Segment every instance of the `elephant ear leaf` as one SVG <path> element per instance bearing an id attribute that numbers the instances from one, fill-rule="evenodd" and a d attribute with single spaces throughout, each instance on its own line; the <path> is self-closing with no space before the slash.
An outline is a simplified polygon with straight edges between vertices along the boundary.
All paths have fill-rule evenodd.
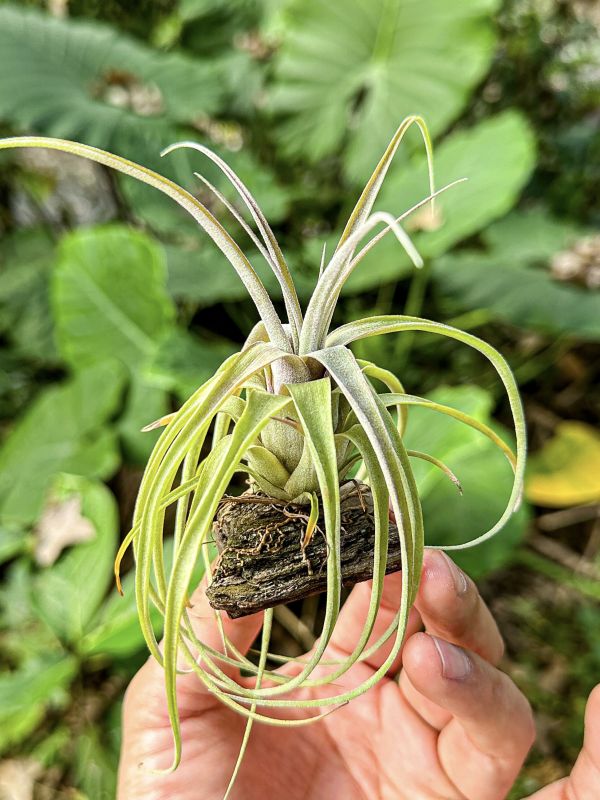
<path id="1" fill-rule="evenodd" d="M 157 244 L 145 234 L 117 224 L 69 233 L 61 242 L 53 283 L 53 309 L 57 327 L 57 340 L 61 354 L 74 369 L 115 356 L 132 371 L 154 355 L 159 338 L 170 331 L 174 310 L 166 289 L 166 266 L 163 252 Z"/>
<path id="2" fill-rule="evenodd" d="M 435 137 L 461 111 L 471 88 L 483 77 L 492 56 L 494 36 L 490 22 L 491 14 L 498 4 L 496 0 L 464 0 L 460 3 L 447 3 L 442 0 L 422 0 L 418 3 L 401 0 L 348 0 L 343 4 L 313 0 L 294 0 L 287 12 L 287 32 L 277 60 L 272 100 L 273 108 L 288 116 L 280 128 L 281 138 L 289 151 L 316 159 L 336 151 L 347 136 L 349 118 L 352 113 L 352 132 L 344 158 L 345 171 L 352 180 L 366 180 L 397 126 L 397 119 L 419 111 Z"/>
<path id="3" fill-rule="evenodd" d="M 161 54 L 98 22 L 56 19 L 37 11 L 3 4 L 0 13 L 0 116 L 6 121 L 28 128 L 36 128 L 49 135 L 76 138 L 99 147 L 109 147 L 118 152 L 128 151 L 135 145 L 137 154 L 144 142 L 165 142 L 171 136 L 177 122 L 189 121 L 197 113 L 213 114 L 222 103 L 223 81 L 214 78 L 221 67 L 177 54 Z M 148 152 L 157 150 L 155 144 Z"/>

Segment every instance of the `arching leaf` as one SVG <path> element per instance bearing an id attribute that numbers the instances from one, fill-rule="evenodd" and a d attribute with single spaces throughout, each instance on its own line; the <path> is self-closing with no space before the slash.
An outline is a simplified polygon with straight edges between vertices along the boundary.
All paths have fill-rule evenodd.
<path id="1" fill-rule="evenodd" d="M 442 186 L 456 179 L 467 177 L 467 181 L 453 188 L 436 199 L 436 215 L 432 225 L 429 207 L 409 218 L 406 225 L 420 254 L 426 259 L 438 257 L 458 243 L 479 231 L 495 219 L 507 213 L 513 206 L 534 165 L 535 149 L 531 131 L 524 118 L 516 112 L 508 111 L 491 118 L 470 129 L 451 134 L 435 149 L 434 156 L 437 186 Z M 389 234 L 365 258 L 346 283 L 345 292 L 358 292 L 396 279 L 411 269 L 410 261 Z M 384 184 L 376 207 L 392 213 L 397 213 L 419 201 L 424 195 L 423 187 L 427 185 L 427 163 L 421 157 L 415 164 L 404 170 L 391 170 Z"/>

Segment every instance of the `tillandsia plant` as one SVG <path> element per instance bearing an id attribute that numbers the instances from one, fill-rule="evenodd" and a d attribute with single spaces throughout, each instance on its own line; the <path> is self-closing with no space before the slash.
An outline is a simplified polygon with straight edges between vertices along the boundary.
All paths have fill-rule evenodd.
<path id="1" fill-rule="evenodd" d="M 363 191 L 327 264 L 322 262 L 318 281 L 303 315 L 288 266 L 269 225 L 247 188 L 220 157 L 199 143 L 183 142 L 166 149 L 193 148 L 216 164 L 232 184 L 253 220 L 255 229 L 238 209 L 204 178 L 204 183 L 231 213 L 273 271 L 281 287 L 287 320 L 281 320 L 267 291 L 241 248 L 200 201 L 171 181 L 128 160 L 82 144 L 56 139 L 23 137 L 1 140 L 0 148 L 33 147 L 50 148 L 79 155 L 133 177 L 164 192 L 193 216 L 239 273 L 261 317 L 240 352 L 231 356 L 176 412 L 148 427 L 164 426 L 143 474 L 131 529 L 117 554 L 116 573 L 127 546 L 134 545 L 136 594 L 140 623 L 150 652 L 164 668 L 167 701 L 174 737 L 173 770 L 180 761 L 181 743 L 176 691 L 177 675 L 185 661 L 211 693 L 248 719 L 242 754 L 253 720 L 284 726 L 304 725 L 368 690 L 384 676 L 400 650 L 419 581 L 424 545 L 423 518 L 410 458 L 424 458 L 454 477 L 446 466 L 429 454 L 407 451 L 402 439 L 409 406 L 422 406 L 477 429 L 505 453 L 514 471 L 514 485 L 504 513 L 493 527 L 470 542 L 445 548 L 470 547 L 496 534 L 520 503 L 526 444 L 523 414 L 516 383 L 504 358 L 490 345 L 470 334 L 437 322 L 403 315 L 376 316 L 351 322 L 331 331 L 332 319 L 343 285 L 365 256 L 381 239 L 392 231 L 417 268 L 423 263 L 400 223 L 413 211 L 435 200 L 430 137 L 422 118 L 412 116 L 400 125 Z M 325 615 L 318 643 L 292 676 L 267 667 L 273 609 L 266 609 L 257 664 L 241 653 L 223 636 L 223 651 L 207 646 L 195 636 L 188 616 L 187 601 L 194 564 L 203 557 L 209 570 L 207 545 L 217 510 L 236 472 L 246 474 L 251 490 L 279 502 L 305 506 L 305 531 L 298 548 L 306 548 L 321 516 L 327 546 Z M 488 426 L 454 409 L 407 393 L 395 374 L 354 356 L 348 345 L 360 338 L 418 330 L 450 338 L 477 350 L 493 364 L 508 394 L 516 433 L 516 455 Z M 340 663 L 323 659 L 339 615 L 341 594 L 341 500 L 355 485 L 347 478 L 357 467 L 371 494 L 374 535 L 371 601 L 361 634 L 351 655 Z M 430 186 L 422 201 L 398 217 L 372 210 L 392 160 L 407 130 L 414 125 L 421 131 L 427 154 Z M 399 612 L 380 640 L 368 646 L 381 599 L 393 514 L 399 539 L 403 577 Z M 387 659 L 369 679 L 350 690 L 312 700 L 297 696 L 304 687 L 334 687 L 337 679 L 391 638 L 393 642 Z M 176 507 L 173 562 L 169 571 L 165 566 L 163 549 L 166 511 Z M 223 664 L 235 665 L 254 677 L 253 687 L 241 686 L 222 669 Z M 159 648 L 151 620 L 151 605 L 156 606 L 164 620 L 164 645 Z M 281 719 L 281 709 L 292 708 L 294 719 Z M 375 386 L 383 384 L 390 391 L 378 394 Z M 298 709 L 306 709 L 307 717 L 298 719 Z M 273 656 L 278 664 L 286 658 Z"/>

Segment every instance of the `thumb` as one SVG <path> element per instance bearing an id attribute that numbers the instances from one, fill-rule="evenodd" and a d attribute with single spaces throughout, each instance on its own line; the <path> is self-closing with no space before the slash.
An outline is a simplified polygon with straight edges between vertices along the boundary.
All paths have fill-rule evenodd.
<path id="1" fill-rule="evenodd" d="M 600 795 L 600 683 L 591 693 L 586 707 L 584 737 L 583 747 L 574 766 L 570 776 L 548 786 L 540 790 L 530 797 L 529 800 L 563 800 L 568 797 L 574 800 L 596 800 Z"/>

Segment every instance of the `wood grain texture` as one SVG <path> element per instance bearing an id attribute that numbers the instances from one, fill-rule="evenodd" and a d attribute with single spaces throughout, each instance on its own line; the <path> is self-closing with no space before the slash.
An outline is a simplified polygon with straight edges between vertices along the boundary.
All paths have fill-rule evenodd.
<path id="1" fill-rule="evenodd" d="M 321 517 L 306 551 L 302 553 L 301 544 L 306 527 L 308 508 L 282 504 L 260 495 L 244 495 L 240 498 L 224 499 L 215 521 L 215 537 L 220 554 L 207 595 L 212 607 L 226 611 L 232 619 L 245 616 L 267 608 L 301 599 L 324 591 L 326 587 L 327 549 L 324 534 L 324 523 Z M 348 586 L 369 579 L 373 570 L 374 522 L 371 512 L 372 504 L 368 487 L 362 485 L 359 492 L 354 490 L 342 500 L 341 558 L 343 585 Z M 387 573 L 398 571 L 402 565 L 397 528 L 390 523 Z"/>

